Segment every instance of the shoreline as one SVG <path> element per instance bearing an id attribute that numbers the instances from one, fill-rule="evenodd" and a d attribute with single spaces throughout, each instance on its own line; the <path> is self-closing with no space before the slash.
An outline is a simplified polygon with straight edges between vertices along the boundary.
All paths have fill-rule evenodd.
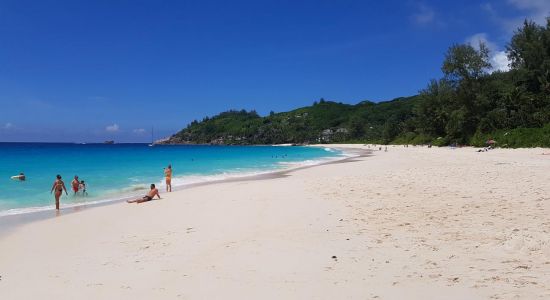
<path id="1" fill-rule="evenodd" d="M 0 216 L 0 238 L 8 232 L 15 229 L 19 226 L 38 221 L 58 217 L 62 215 L 76 213 L 93 208 L 107 206 L 119 203 L 123 203 L 127 200 L 138 197 L 140 194 L 136 193 L 135 195 L 131 195 L 121 196 L 114 199 L 100 199 L 88 202 L 89 203 L 71 204 L 62 208 L 57 212 L 54 207 L 36 207 L 40 210 L 8 214 Z M 227 182 L 233 182 L 259 180 L 265 180 L 274 178 L 278 178 L 296 170 L 314 167 L 327 164 L 344 162 L 354 158 L 367 156 L 373 151 L 350 147 L 330 147 L 321 144 L 319 145 L 312 145 L 307 147 L 333 148 L 342 152 L 342 156 L 321 158 L 321 161 L 311 165 L 299 165 L 305 162 L 299 162 L 297 166 L 290 166 L 286 168 L 270 170 L 256 174 L 231 177 L 208 181 L 198 182 L 173 186 L 172 191 L 176 192 L 196 187 Z M 168 193 L 160 191 L 163 195 Z M 288 146 L 286 145 L 277 145 L 280 146 Z"/>
<path id="2" fill-rule="evenodd" d="M 257 299 L 541 299 L 549 297 L 550 233 L 550 156 L 540 155 L 548 149 L 494 150 L 479 153 L 473 148 L 444 149 L 440 148 L 390 146 L 387 151 L 375 151 L 368 157 L 351 158 L 345 163 L 332 163 L 296 170 L 265 180 L 234 181 L 201 186 L 162 195 L 163 199 L 137 205 L 121 203 L 86 210 L 24 225 L 0 238 L 1 264 L 0 298 L 18 298 L 94 299 L 107 297 L 117 299 Z"/>

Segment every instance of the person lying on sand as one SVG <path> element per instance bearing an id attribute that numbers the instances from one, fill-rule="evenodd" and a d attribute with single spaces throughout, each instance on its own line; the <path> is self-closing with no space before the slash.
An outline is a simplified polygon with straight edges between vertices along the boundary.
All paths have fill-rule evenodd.
<path id="1" fill-rule="evenodd" d="M 133 200 L 127 200 L 127 203 L 140 203 L 149 201 L 153 200 L 153 197 L 156 196 L 159 198 L 157 199 L 161 199 L 160 195 L 157 188 L 156 189 L 155 184 L 151 184 L 150 186 L 150 190 L 146 195 L 141 198 L 140 198 Z"/>

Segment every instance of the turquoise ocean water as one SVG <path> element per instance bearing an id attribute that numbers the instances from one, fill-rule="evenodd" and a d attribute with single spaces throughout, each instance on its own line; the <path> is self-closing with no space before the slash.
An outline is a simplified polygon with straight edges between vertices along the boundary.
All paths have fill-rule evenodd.
<path id="1" fill-rule="evenodd" d="M 141 195 L 147 191 L 150 183 L 155 183 L 161 192 L 165 187 L 163 181 L 163 168 L 172 163 L 174 173 L 172 183 L 174 187 L 215 180 L 265 173 L 296 166 L 316 164 L 325 161 L 339 158 L 343 156 L 342 152 L 330 148 L 308 147 L 247 146 L 159 146 L 149 147 L 145 144 L 53 144 L 31 143 L 0 143 L 0 216 L 18 214 L 53 209 L 54 199 L 50 192 L 56 174 L 61 174 L 69 192 L 69 196 L 62 194 L 61 207 L 71 207 L 87 204 L 113 201 L 127 197 Z M 88 185 L 88 196 L 72 195 L 70 183 L 75 174 Z M 28 178 L 22 182 L 9 178 L 23 171 Z"/>

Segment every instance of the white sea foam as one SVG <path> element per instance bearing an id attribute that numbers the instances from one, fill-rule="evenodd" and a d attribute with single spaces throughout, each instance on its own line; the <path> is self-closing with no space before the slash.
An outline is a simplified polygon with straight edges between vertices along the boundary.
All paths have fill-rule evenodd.
<path id="1" fill-rule="evenodd" d="M 34 213 L 54 210 L 56 205 L 48 205 L 50 206 L 29 207 L 23 208 L 7 209 L 9 210 L 0 211 L 0 217 L 15 215 Z M 120 196 L 112 198 L 105 198 L 97 200 L 75 203 L 62 203 L 62 210 L 71 209 L 85 206 L 94 205 L 124 200 L 129 198 L 128 194 L 125 196 Z"/>
<path id="2" fill-rule="evenodd" d="M 313 160 L 309 160 L 294 162 L 287 162 L 283 161 L 278 163 L 280 165 L 286 168 L 283 169 L 293 169 L 318 165 L 326 163 L 328 163 L 345 159 L 350 157 L 354 157 L 357 155 L 347 154 L 343 154 L 343 152 L 341 156 L 324 158 L 317 159 Z"/>
<path id="3" fill-rule="evenodd" d="M 215 182 L 220 181 L 243 178 L 261 175 L 272 173 L 281 170 L 279 169 L 271 169 L 269 170 L 253 170 L 241 171 L 223 172 L 215 174 L 207 175 L 201 175 L 197 174 L 191 175 L 179 176 L 172 178 L 172 188 L 178 188 L 185 187 L 191 185 L 203 183 Z M 158 184 L 158 186 L 163 188 L 166 186 L 163 178 Z"/>

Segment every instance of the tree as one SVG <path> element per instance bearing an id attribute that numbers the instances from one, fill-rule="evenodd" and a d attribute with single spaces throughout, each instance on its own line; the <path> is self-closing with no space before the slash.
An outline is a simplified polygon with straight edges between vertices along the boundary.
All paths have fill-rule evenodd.
<path id="1" fill-rule="evenodd" d="M 546 27 L 541 26 L 531 21 L 526 20 L 521 28 L 516 31 L 507 47 L 508 56 L 511 61 L 511 66 L 523 75 L 521 82 L 529 91 L 537 93 L 541 91 L 550 92 L 550 19 L 548 17 Z"/>
<path id="2" fill-rule="evenodd" d="M 485 44 L 481 42 L 479 45 L 479 51 L 470 45 L 463 44 L 461 45 L 454 45 L 449 48 L 445 56 L 445 59 L 442 66 L 442 70 L 447 80 L 457 83 L 479 79 L 482 75 L 486 74 L 487 69 L 491 67 L 489 60 L 489 50 Z"/>
<path id="3" fill-rule="evenodd" d="M 419 133 L 423 133 L 435 137 L 445 136 L 445 129 L 450 115 L 453 110 L 458 108 L 455 100 L 456 96 L 456 93 L 451 83 L 446 80 L 432 80 L 426 89 L 422 90 L 420 93 L 420 100 L 414 108 L 416 123 L 417 124 Z"/>
<path id="4" fill-rule="evenodd" d="M 467 116 L 467 111 L 463 108 L 454 111 L 450 114 L 449 120 L 446 126 L 447 136 L 453 140 L 457 140 L 465 141 L 467 136 L 466 128 Z"/>
<path id="5" fill-rule="evenodd" d="M 365 126 L 364 120 L 362 119 L 357 115 L 353 115 L 350 119 L 350 134 L 352 138 L 359 138 L 364 135 L 365 131 L 364 124 Z"/>
<path id="6" fill-rule="evenodd" d="M 446 55 L 442 68 L 446 80 L 453 85 L 456 94 L 452 106 L 456 108 L 449 113 L 449 120 L 446 129 L 447 135 L 452 138 L 462 137 L 463 141 L 475 133 L 483 111 L 483 95 L 481 94 L 483 83 L 482 79 L 487 75 L 487 70 L 492 66 L 489 62 L 489 51 L 484 43 L 480 43 L 477 51 L 472 45 L 454 45 L 450 47 Z"/>
<path id="7" fill-rule="evenodd" d="M 394 117 L 390 117 L 392 118 L 387 119 L 383 126 L 382 137 L 385 144 L 387 144 L 393 140 L 399 133 L 400 132 L 400 128 L 398 122 L 398 120 Z"/>
<path id="8" fill-rule="evenodd" d="M 512 67 L 518 69 L 524 68 L 530 70 L 539 69 L 545 58 L 545 51 L 544 39 L 543 39 L 545 28 L 531 21 L 525 20 L 522 27 L 515 31 L 510 43 L 507 47 L 508 57 L 510 59 Z M 548 21 L 550 24 L 550 19 Z"/>

